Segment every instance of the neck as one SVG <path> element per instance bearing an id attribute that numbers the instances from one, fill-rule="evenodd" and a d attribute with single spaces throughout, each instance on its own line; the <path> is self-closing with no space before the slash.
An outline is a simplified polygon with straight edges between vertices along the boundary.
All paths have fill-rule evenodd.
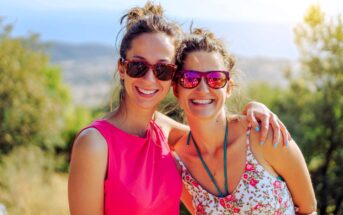
<path id="1" fill-rule="evenodd" d="M 157 108 L 146 109 L 138 107 L 132 104 L 131 104 L 125 100 L 124 104 L 120 106 L 115 110 L 112 113 L 108 118 L 111 121 L 118 127 L 128 133 L 142 137 L 144 137 L 148 128 L 150 120 L 153 118 L 153 115 L 156 109 Z"/>
<path id="2" fill-rule="evenodd" d="M 209 119 L 201 119 L 194 117 L 195 118 L 186 116 L 192 133 L 192 135 L 198 146 L 202 155 L 207 154 L 212 157 L 215 157 L 217 153 L 223 146 L 223 142 L 225 134 L 226 118 L 225 110 L 216 117 Z"/>

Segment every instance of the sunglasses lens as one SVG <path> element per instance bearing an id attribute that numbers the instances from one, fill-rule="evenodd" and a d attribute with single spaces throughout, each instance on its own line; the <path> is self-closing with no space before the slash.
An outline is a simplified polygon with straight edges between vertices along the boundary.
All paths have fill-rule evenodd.
<path id="1" fill-rule="evenodd" d="M 192 88 L 196 87 L 199 83 L 201 79 L 200 75 L 195 72 L 189 71 L 187 71 L 182 74 L 179 80 L 180 85 L 185 88 Z"/>
<path id="2" fill-rule="evenodd" d="M 132 61 L 127 63 L 127 74 L 131 77 L 137 78 L 139 77 L 143 77 L 149 69 L 149 66 L 144 62 L 134 61 Z"/>
<path id="3" fill-rule="evenodd" d="M 226 77 L 225 73 L 217 71 L 211 71 L 213 72 L 209 72 L 206 77 L 208 85 L 212 88 L 217 89 L 224 87 L 227 81 L 227 77 Z"/>
<path id="4" fill-rule="evenodd" d="M 155 69 L 156 77 L 160 80 L 165 81 L 170 80 L 172 79 L 176 70 L 176 68 L 171 65 L 165 64 L 157 64 L 155 65 Z"/>

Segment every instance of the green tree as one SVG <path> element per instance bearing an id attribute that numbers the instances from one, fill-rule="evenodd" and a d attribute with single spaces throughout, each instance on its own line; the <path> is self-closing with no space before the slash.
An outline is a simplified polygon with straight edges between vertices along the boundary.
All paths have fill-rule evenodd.
<path id="1" fill-rule="evenodd" d="M 60 133 L 64 125 L 64 116 L 63 111 L 65 107 L 70 101 L 68 89 L 62 82 L 61 73 L 59 68 L 50 65 L 49 59 L 43 52 L 35 50 L 31 47 L 39 47 L 39 41 L 37 36 L 33 35 L 28 38 L 17 38 L 11 37 L 12 26 L 3 24 L 0 19 L 0 135 L 0 153 L 7 153 L 17 146 L 24 145 L 35 145 L 44 150 L 52 151 L 56 146 L 65 144 Z"/>
<path id="2" fill-rule="evenodd" d="M 302 149 L 310 169 L 318 203 L 320 214 L 342 214 L 343 210 L 342 206 L 343 202 L 343 170 L 342 166 L 343 160 L 343 24 L 340 16 L 332 19 L 328 19 L 318 6 L 311 6 L 304 18 L 303 22 L 297 25 L 295 29 L 295 41 L 300 54 L 300 60 L 301 72 L 300 76 L 291 78 L 289 91 L 277 102 L 275 107 L 281 118 L 288 126 L 292 134 Z"/>

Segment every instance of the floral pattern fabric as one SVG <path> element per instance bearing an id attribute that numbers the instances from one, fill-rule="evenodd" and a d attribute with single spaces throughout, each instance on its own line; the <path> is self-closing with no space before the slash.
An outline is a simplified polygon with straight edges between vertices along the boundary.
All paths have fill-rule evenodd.
<path id="1" fill-rule="evenodd" d="M 280 179 L 273 176 L 265 170 L 261 164 L 256 159 L 251 150 L 249 138 L 250 134 L 250 129 L 247 130 L 247 147 L 245 168 L 242 177 L 234 191 L 225 197 L 218 197 L 208 192 L 195 180 L 177 154 L 174 152 L 175 157 L 181 167 L 182 175 L 182 179 L 188 192 L 192 195 L 193 203 L 195 210 L 195 214 L 200 215 L 211 214 L 215 215 L 220 214 L 246 214 L 253 215 L 257 214 L 272 215 L 288 215 L 295 214 L 295 208 L 289 191 L 285 182 Z"/>

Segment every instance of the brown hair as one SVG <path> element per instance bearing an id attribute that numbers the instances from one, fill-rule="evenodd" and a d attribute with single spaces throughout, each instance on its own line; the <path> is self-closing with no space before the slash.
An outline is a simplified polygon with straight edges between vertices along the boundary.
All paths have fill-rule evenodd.
<path id="1" fill-rule="evenodd" d="M 134 7 L 128 11 L 125 15 L 122 16 L 120 23 L 123 24 L 125 21 L 124 28 L 124 35 L 121 42 L 120 47 L 120 60 L 126 59 L 126 55 L 127 51 L 131 48 L 132 41 L 139 36 L 145 33 L 164 33 L 168 36 L 174 40 L 174 46 L 178 47 L 180 40 L 180 36 L 182 31 L 178 24 L 174 22 L 167 20 L 163 15 L 163 9 L 160 4 L 156 5 L 149 1 L 142 7 Z M 119 106 L 123 105 L 123 103 L 125 96 L 124 82 L 121 79 L 121 88 L 119 94 Z"/>
<path id="2" fill-rule="evenodd" d="M 187 56 L 191 53 L 197 51 L 216 52 L 220 54 L 223 58 L 224 62 L 226 66 L 230 72 L 234 70 L 235 64 L 235 60 L 233 56 L 229 53 L 225 47 L 224 43 L 219 39 L 215 37 L 215 35 L 211 32 L 200 28 L 196 28 L 190 31 L 192 32 L 184 38 L 181 43 L 176 52 L 176 64 L 178 67 L 178 71 L 182 69 L 184 65 L 184 62 Z"/>

